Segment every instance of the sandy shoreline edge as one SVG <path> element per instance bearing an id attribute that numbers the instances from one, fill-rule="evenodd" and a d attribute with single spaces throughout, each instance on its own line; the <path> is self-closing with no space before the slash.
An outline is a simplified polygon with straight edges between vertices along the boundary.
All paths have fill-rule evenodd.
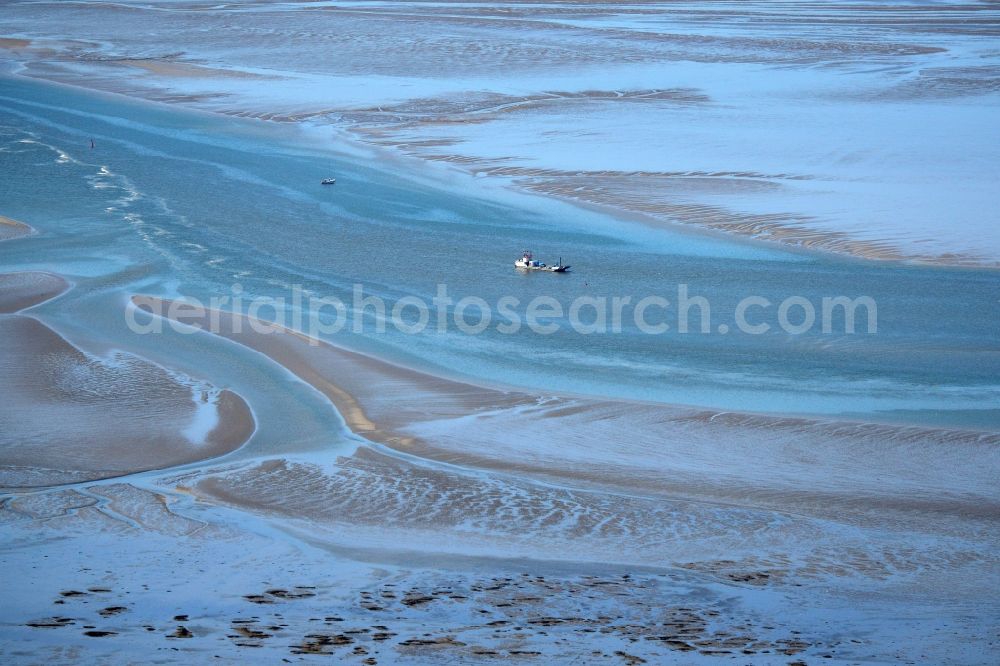
<path id="1" fill-rule="evenodd" d="M 0 347 L 4 348 L 5 361 L 0 367 L 0 385 L 4 385 L 4 399 L 0 411 L 0 489 L 42 488 L 121 476 L 215 458 L 240 448 L 252 435 L 257 425 L 247 402 L 228 388 L 219 390 L 212 399 L 217 420 L 200 441 L 190 441 L 183 433 L 183 420 L 194 416 L 191 388 L 180 383 L 162 368 L 136 356 L 117 357 L 109 364 L 89 356 L 43 322 L 20 312 L 65 293 L 71 285 L 61 276 L 43 272 L 0 273 Z M 127 386 L 129 396 L 119 395 Z"/>
<path id="2" fill-rule="evenodd" d="M 27 272 L 5 273 L 0 274 L 0 314 L 8 314 L 18 312 L 50 300 L 64 293 L 70 286 L 69 282 L 60 276 L 51 273 L 36 271 Z"/>
<path id="3" fill-rule="evenodd" d="M 36 489 L 124 476 L 217 458 L 241 447 L 254 433 L 257 425 L 247 402 L 235 392 L 222 388 L 214 399 L 217 421 L 200 443 L 192 443 L 182 433 L 185 419 L 192 417 L 190 390 L 173 382 L 158 367 L 136 358 L 120 381 L 134 383 L 131 396 L 120 405 L 115 394 L 83 382 L 79 387 L 57 373 L 54 384 L 48 374 L 61 372 L 48 366 L 57 359 L 62 369 L 69 362 L 69 378 L 76 378 L 75 372 L 94 372 L 91 361 L 55 331 L 33 317 L 14 314 L 0 317 L 0 342 L 14 360 L 0 372 L 7 387 L 6 403 L 0 410 L 0 420 L 6 432 L 0 442 L 0 488 L 8 490 Z"/>
<path id="4" fill-rule="evenodd" d="M 0 241 L 10 240 L 21 237 L 30 235 L 36 232 L 34 228 L 29 225 L 19 221 L 0 215 Z"/>
<path id="5" fill-rule="evenodd" d="M 219 318 L 220 330 L 217 334 L 264 354 L 322 393 L 332 402 L 351 430 L 381 443 L 405 446 L 408 438 L 400 436 L 396 429 L 415 421 L 444 416 L 460 416 L 477 410 L 508 406 L 535 404 L 536 398 L 526 392 L 513 392 L 481 387 L 416 371 L 315 339 L 288 328 L 264 322 L 256 322 L 273 330 L 276 334 L 258 333 L 249 325 L 250 317 L 217 310 L 182 308 L 176 313 L 171 313 L 171 304 L 181 302 L 144 295 L 133 295 L 131 303 L 145 312 L 188 325 L 207 329 L 211 318 Z M 433 403 L 420 408 L 412 406 L 414 389 L 434 398 Z M 373 404 L 376 392 L 385 403 L 394 403 L 386 411 Z M 233 326 L 238 318 L 247 325 Z"/>
<path id="6" fill-rule="evenodd" d="M 667 497 L 791 508 L 832 516 L 841 511 L 868 513 L 876 507 L 918 515 L 930 513 L 991 520 L 1000 515 L 1000 500 L 990 497 L 987 480 L 976 480 L 975 468 L 987 468 L 995 462 L 1000 435 L 905 426 L 814 421 L 588 398 L 569 398 L 486 388 L 441 378 L 394 365 L 269 323 L 272 333 L 255 332 L 244 315 L 235 333 L 233 313 L 180 308 L 169 318 L 207 331 L 210 318 L 218 318 L 220 335 L 268 357 L 327 397 L 354 433 L 402 453 L 449 464 L 504 473 L 522 474 L 545 480 Z M 591 462 L 536 452 L 512 433 L 531 427 L 542 438 L 580 425 L 586 434 L 596 424 L 624 431 L 623 440 L 645 435 L 668 452 L 661 466 L 619 458 L 629 454 L 601 429 L 579 441 L 589 447 L 601 442 L 608 454 Z M 927 470 L 945 464 L 955 471 L 925 498 L 883 484 L 879 472 L 929 492 Z M 131 303 L 155 316 L 167 317 L 172 301 L 136 294 Z M 817 464 L 829 467 L 830 483 L 814 487 L 799 480 L 796 469 L 805 474 Z M 912 460 L 914 442 L 926 443 L 933 465 L 915 465 Z M 861 485 L 857 496 L 836 490 L 848 478 Z M 871 457 L 864 466 L 858 463 L 858 449 L 871 450 Z M 821 442 L 828 450 L 817 452 L 815 442 Z"/>

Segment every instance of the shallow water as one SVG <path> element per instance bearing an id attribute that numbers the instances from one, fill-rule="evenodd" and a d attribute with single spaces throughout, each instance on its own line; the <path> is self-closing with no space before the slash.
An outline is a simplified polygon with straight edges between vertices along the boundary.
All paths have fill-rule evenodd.
<path id="1" fill-rule="evenodd" d="M 362 336 L 347 330 L 329 337 L 334 342 L 447 374 L 559 392 L 576 392 L 737 410 L 817 414 L 995 429 L 1000 420 L 999 278 L 995 272 L 863 262 L 640 227 L 550 201 L 496 190 L 447 169 L 412 177 L 398 164 L 350 151 L 319 131 L 190 113 L 15 78 L 0 79 L 0 212 L 35 226 L 42 234 L 0 246 L 3 270 L 44 269 L 68 275 L 77 286 L 55 306 L 42 305 L 37 313 L 72 339 L 112 340 L 116 347 L 167 357 L 178 367 L 205 367 L 207 357 L 235 391 L 279 396 L 288 383 L 250 354 L 216 342 L 211 353 L 181 336 L 137 336 L 127 330 L 123 313 L 127 294 L 186 295 L 207 300 L 240 284 L 245 296 L 291 297 L 291 286 L 350 303 L 354 283 L 390 302 L 408 294 L 430 301 L 442 283 L 453 297 L 478 296 L 493 304 L 506 295 L 526 303 L 536 296 L 553 296 L 566 306 L 577 296 L 663 296 L 676 303 L 678 283 L 711 302 L 711 333 L 645 335 L 626 316 L 621 333 L 580 335 L 563 320 L 557 333 L 542 336 L 524 328 L 516 335 L 502 335 L 493 325 L 478 336 L 451 331 L 406 335 L 392 328 L 378 335 L 369 316 Z M 878 305 L 878 333 L 788 335 L 775 324 L 775 305 L 790 296 L 803 296 L 818 307 L 822 296 L 872 297 Z M 753 294 L 772 300 L 767 335 L 736 332 L 733 313 L 737 301 Z M 575 267 L 571 275 L 519 274 L 511 264 L 525 246 L 550 262 L 561 256 Z M 240 354 L 256 366 L 254 380 L 226 368 L 225 354 Z M 317 181 L 336 174 L 337 186 L 323 189 Z"/>

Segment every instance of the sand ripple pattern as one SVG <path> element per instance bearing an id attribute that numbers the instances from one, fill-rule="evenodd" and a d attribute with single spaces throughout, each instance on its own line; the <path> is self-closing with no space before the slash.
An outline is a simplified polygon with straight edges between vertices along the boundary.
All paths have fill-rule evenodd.
<path id="1" fill-rule="evenodd" d="M 353 457 L 340 459 L 332 468 L 302 461 L 270 460 L 242 471 L 210 476 L 196 484 L 197 491 L 223 501 L 290 518 L 304 519 L 357 545 L 373 543 L 406 550 L 474 553 L 679 567 L 741 585 L 761 586 L 786 584 L 792 580 L 824 581 L 833 578 L 937 582 L 940 572 L 968 571 L 986 577 L 998 561 L 975 542 L 947 536 L 924 548 L 915 547 L 906 532 L 896 533 L 806 518 L 787 513 L 711 503 L 612 494 L 539 484 L 492 474 L 472 473 L 414 464 L 362 447 Z M 384 544 L 380 535 L 391 529 L 392 539 Z M 720 561 L 718 552 L 737 556 Z"/>

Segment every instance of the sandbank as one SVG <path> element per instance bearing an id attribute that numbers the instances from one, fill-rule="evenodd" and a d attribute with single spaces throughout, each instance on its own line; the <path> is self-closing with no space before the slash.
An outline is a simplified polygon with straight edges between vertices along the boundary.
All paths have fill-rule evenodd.
<path id="1" fill-rule="evenodd" d="M 0 313 L 13 313 L 34 306 L 51 299 L 64 292 L 69 286 L 65 279 L 57 275 L 44 272 L 19 272 L 13 273 L 0 274 Z"/>
<path id="2" fill-rule="evenodd" d="M 32 487 L 79 482 L 183 464 L 220 456 L 241 446 L 255 430 L 255 422 L 246 402 L 228 389 L 196 398 L 196 392 L 164 369 L 129 354 L 118 353 L 109 358 L 98 358 L 85 354 L 40 321 L 23 315 L 0 316 L 0 344 L 5 349 L 0 369 L 0 383 L 5 389 L 0 411 L 0 488 Z M 195 417 L 196 399 L 213 401 L 218 417 L 204 441 L 192 442 L 182 432 Z"/>
<path id="3" fill-rule="evenodd" d="M 478 386 L 404 368 L 272 325 L 268 334 L 241 315 L 239 331 L 234 333 L 234 314 L 186 308 L 169 313 L 169 301 L 136 295 L 132 302 L 142 309 L 207 329 L 212 316 L 219 318 L 218 334 L 264 354 L 327 396 L 356 434 L 404 453 L 446 463 L 591 487 L 664 497 L 783 510 L 864 522 L 921 523 L 940 517 L 942 525 L 957 518 L 992 521 L 1000 517 L 1000 506 L 987 471 L 1000 464 L 1000 436 L 984 433 L 709 411 L 661 404 L 548 395 Z"/>
<path id="4" fill-rule="evenodd" d="M 0 215 L 0 241 L 8 240 L 32 234 L 34 231 L 32 227 L 16 220 Z"/>

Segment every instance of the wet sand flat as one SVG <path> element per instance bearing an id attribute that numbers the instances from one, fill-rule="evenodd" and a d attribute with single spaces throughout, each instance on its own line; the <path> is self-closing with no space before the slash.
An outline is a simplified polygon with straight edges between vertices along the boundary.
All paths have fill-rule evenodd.
<path id="1" fill-rule="evenodd" d="M 990 3 L 743 3 L 683 2 L 664 3 L 468 3 L 437 6 L 406 2 L 360 7 L 299 5 L 136 8 L 96 3 L 38 12 L 26 4 L 10 10 L 29 29 L 7 40 L 6 55 L 29 76 L 190 106 L 220 114 L 325 127 L 390 151 L 497 179 L 508 185 L 672 229 L 705 230 L 784 245 L 880 260 L 997 267 L 1000 246 L 984 211 L 992 200 L 996 153 L 986 147 L 1000 81 L 992 42 L 1000 32 L 1000 15 Z M 139 48 L 129 36 L 154 28 L 161 37 L 160 49 Z M 204 25 L 217 28 L 209 41 L 196 39 Z M 751 171 L 753 179 L 731 177 Z"/>
<path id="2" fill-rule="evenodd" d="M 294 533 L 277 540 L 256 530 L 279 525 L 250 516 L 250 523 L 227 520 L 226 514 L 202 503 L 198 511 L 189 496 L 152 487 L 115 482 L 18 497 L 0 506 L 0 521 L 10 533 L 45 548 L 50 557 L 36 563 L 43 573 L 37 582 L 11 581 L 8 591 L 20 604 L 0 607 L 5 636 L 0 655 L 15 662 L 25 659 L 23 651 L 48 655 L 50 663 L 71 663 L 80 659 L 143 660 L 154 654 L 167 663 L 196 660 L 208 652 L 230 662 L 265 663 L 318 656 L 358 664 L 516 661 L 520 663 L 572 663 L 584 656 L 589 663 L 616 665 L 671 661 L 700 662 L 738 655 L 767 663 L 831 654 L 841 659 L 868 654 L 873 644 L 862 630 L 864 614 L 844 630 L 848 637 L 827 638 L 806 621 L 781 625 L 766 612 L 740 602 L 741 590 L 705 582 L 694 572 L 522 561 L 474 560 L 437 555 L 432 560 L 390 556 L 372 564 L 310 547 Z M 12 568 L 25 567 L 31 551 L 0 548 L 0 564 Z M 101 567 L 59 565 L 79 560 L 81 552 L 100 554 Z M 51 530 L 62 530 L 62 538 L 50 539 Z M 908 635 L 920 629 L 898 624 Z"/>
<path id="3" fill-rule="evenodd" d="M 12 314 L 0 318 L 0 342 L 4 349 L 0 370 L 0 383 L 5 387 L 0 416 L 0 487 L 40 486 L 113 476 L 216 457 L 239 447 L 254 431 L 254 420 L 244 400 L 225 389 L 211 396 L 207 384 L 199 395 L 163 369 L 125 353 L 102 358 L 86 355 L 37 319 Z M 192 441 L 183 434 L 197 416 L 196 399 L 212 406 L 217 421 L 203 441 Z"/>
<path id="4" fill-rule="evenodd" d="M 999 160 L 995 144 L 1000 10 L 988 3 L 557 2 L 120 4 L 85 0 L 72 3 L 7 2 L 0 45 L 3 80 L 0 199 L 10 191 L 19 217 L 46 222 L 44 235 L 0 245 L 10 265 L 0 283 L 0 570 L 8 573 L 0 606 L 0 663 L 334 661 L 364 665 L 441 663 L 636 664 L 995 663 L 1000 580 L 1000 434 L 996 433 L 992 271 L 945 270 L 825 257 L 813 250 L 882 261 L 996 267 L 1000 252 L 992 211 Z M 837 284 L 837 293 L 879 293 L 880 338 L 777 338 L 759 347 L 734 337 L 668 348 L 594 336 L 567 346 L 530 338 L 342 338 L 425 363 L 533 388 L 452 379 L 405 367 L 237 314 L 168 312 L 176 302 L 133 294 L 214 295 L 237 282 L 247 298 L 282 294 L 286 288 L 341 294 L 360 281 L 384 297 L 431 293 L 436 272 L 449 286 L 513 291 L 659 288 L 696 278 L 724 297 L 753 287 L 765 295 Z M 579 272 L 560 283 L 515 273 L 506 254 L 523 243 L 548 260 L 560 244 Z M 137 335 L 121 323 L 125 304 L 200 327 L 217 320 L 216 333 Z M 33 233 L 29 226 L 3 217 L 0 239 Z M 635 262 L 632 281 L 603 269 Z M 662 398 L 659 403 L 574 393 Z"/>
<path id="5" fill-rule="evenodd" d="M 21 222 L 0 215 L 0 241 L 8 240 L 28 235 L 30 235 L 33 231 L 32 227 Z"/>
<path id="6" fill-rule="evenodd" d="M 353 430 L 373 442 L 334 459 L 324 454 L 259 459 L 237 467 L 178 476 L 184 492 L 277 521 L 303 521 L 316 543 L 336 543 L 348 548 L 365 544 L 365 557 L 441 560 L 446 552 L 486 558 L 574 561 L 573 567 L 646 567 L 691 575 L 733 589 L 804 598 L 845 599 L 873 594 L 919 594 L 931 606 L 980 599 L 981 584 L 995 579 L 997 563 L 990 550 L 1000 510 L 989 472 L 996 467 L 997 441 L 988 434 L 708 412 L 658 405 L 551 396 L 478 387 L 395 366 L 292 333 L 241 317 L 237 333 L 233 315 L 174 307 L 173 317 L 197 328 L 216 316 L 220 334 L 268 356 L 329 397 Z M 846 654 L 842 648 L 799 631 L 789 653 L 764 642 L 720 635 L 694 638 L 664 632 L 651 639 L 652 626 L 636 620 L 627 630 L 645 646 L 630 653 L 648 659 L 676 653 L 721 658 L 738 647 L 741 654 Z M 588 617 L 588 609 L 536 618 L 528 601 L 506 597 L 497 601 L 515 627 L 541 622 L 548 637 L 528 651 L 552 655 L 555 627 L 571 627 L 590 646 L 589 629 L 610 636 L 608 620 Z M 375 614 L 395 609 L 402 599 L 437 609 L 435 592 L 411 585 L 399 595 L 391 588 L 361 597 L 362 607 Z M 436 647 L 444 654 L 466 654 L 467 641 L 447 632 L 400 644 L 401 650 Z M 320 632 L 299 646 L 308 651 L 331 652 L 350 634 Z M 132 298 L 141 309 L 167 314 L 171 302 L 144 296 Z M 281 598 L 259 590 L 245 597 L 265 609 L 282 602 Z M 505 647 L 486 641 L 476 649 L 505 655 Z M 513 585 L 517 597 L 534 597 L 533 587 Z M 709 608 L 704 600 L 686 606 L 696 614 Z M 727 626 L 732 620 L 732 607 L 717 616 Z M 465 610 L 449 606 L 448 618 Z"/>
<path id="7" fill-rule="evenodd" d="M 12 38 L 0 38 L 0 48 L 14 50 L 28 48 L 31 44 L 31 40 Z"/>
<path id="8" fill-rule="evenodd" d="M 208 67 L 187 63 L 157 60 L 126 59 L 117 62 L 118 64 L 144 70 L 153 75 L 172 78 L 185 78 L 189 77 L 200 78 L 240 78 L 265 79 L 269 77 L 246 72 Z"/>
<path id="9" fill-rule="evenodd" d="M 987 433 L 712 412 L 682 407 L 556 396 L 483 387 L 431 376 L 333 346 L 260 321 L 255 330 L 248 318 L 214 311 L 170 307 L 170 302 L 146 296 L 132 297 L 137 307 L 207 329 L 218 318 L 218 333 L 272 358 L 328 397 L 356 433 L 409 454 L 470 467 L 675 498 L 697 499 L 807 513 L 820 517 L 847 517 L 861 524 L 917 524 L 929 522 L 946 531 L 949 520 L 962 518 L 991 522 L 1000 517 L 1000 506 L 988 472 L 1000 463 L 997 436 Z"/>
<path id="10" fill-rule="evenodd" d="M 65 291 L 68 287 L 68 283 L 61 277 L 50 273 L 38 272 L 0 273 L 0 313 L 12 313 L 35 305 L 51 299 Z"/>

